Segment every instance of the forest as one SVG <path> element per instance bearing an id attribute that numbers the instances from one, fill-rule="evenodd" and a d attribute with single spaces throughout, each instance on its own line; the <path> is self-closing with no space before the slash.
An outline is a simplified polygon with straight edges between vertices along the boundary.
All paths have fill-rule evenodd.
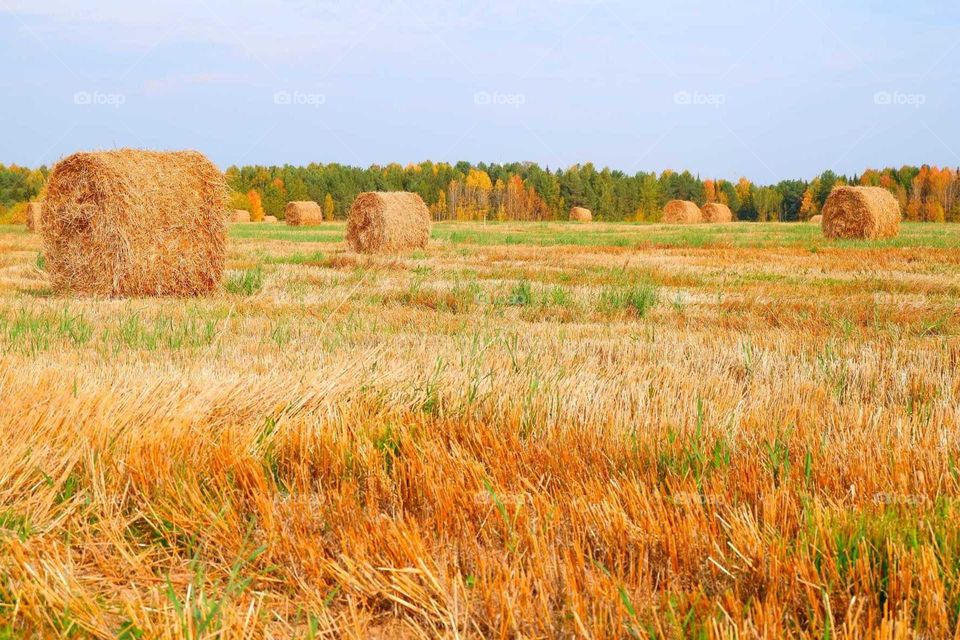
<path id="1" fill-rule="evenodd" d="M 674 199 L 692 200 L 698 204 L 721 202 L 729 206 L 739 221 L 797 221 L 816 216 L 833 187 L 844 183 L 887 187 L 897 198 L 907 221 L 960 222 L 960 170 L 932 166 L 868 169 L 859 175 L 847 176 L 828 170 L 811 180 L 784 180 L 772 185 L 759 185 L 744 177 L 735 180 L 704 178 L 688 171 L 632 174 L 607 168 L 598 170 L 591 162 L 553 171 L 530 162 L 502 164 L 438 163 L 427 161 L 418 164 L 354 167 L 338 164 L 310 164 L 306 166 L 230 166 L 225 172 L 232 192 L 230 208 L 249 210 L 254 221 L 268 214 L 283 219 L 286 202 L 309 199 L 322 204 L 326 219 L 344 219 L 356 194 L 366 191 L 414 191 L 428 204 L 435 220 L 524 220 L 541 221 L 565 219 L 570 206 L 583 206 L 593 211 L 596 220 L 648 222 L 659 221 L 663 204 Z M 0 164 L 0 223 L 23 222 L 25 202 L 40 199 L 49 169 Z"/>

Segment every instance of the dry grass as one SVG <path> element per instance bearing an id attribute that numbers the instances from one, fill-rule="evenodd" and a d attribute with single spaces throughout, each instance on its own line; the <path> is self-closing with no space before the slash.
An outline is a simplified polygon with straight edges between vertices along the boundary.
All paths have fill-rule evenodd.
<path id="1" fill-rule="evenodd" d="M 248 283 L 195 301 L 50 298 L 48 277 L 35 263 L 40 240 L 27 234 L 0 233 L 0 393 L 4 450 L 0 455 L 0 627 L 8 636 L 181 637 L 784 637 L 945 637 L 955 634 L 960 597 L 958 487 L 960 440 L 959 262 L 953 248 L 733 247 L 728 244 L 637 248 L 434 242 L 421 254 L 402 257 L 350 254 L 342 243 L 269 240 L 270 227 L 233 228 L 247 237 L 229 242 L 229 281 Z M 755 224 L 757 235 L 781 227 Z"/>
<path id="2" fill-rule="evenodd" d="M 228 221 L 230 223 L 247 223 L 251 222 L 251 215 L 249 211 L 244 210 L 240 209 L 237 209 L 227 213 Z"/>
<path id="3" fill-rule="evenodd" d="M 703 222 L 704 220 L 702 211 L 694 202 L 681 200 L 674 200 L 667 202 L 663 209 L 662 222 L 670 224 L 687 224 Z"/>
<path id="4" fill-rule="evenodd" d="M 721 203 L 712 202 L 704 204 L 702 210 L 703 221 L 707 223 L 729 223 L 733 222 L 733 216 L 732 212 L 728 206 Z"/>
<path id="5" fill-rule="evenodd" d="M 313 201 L 293 201 L 286 204 L 284 218 L 287 225 L 294 226 L 314 226 L 322 224 L 324 219 L 323 215 L 323 211 L 319 204 Z"/>
<path id="6" fill-rule="evenodd" d="M 48 179 L 40 229 L 44 242 L 43 252 L 54 290 L 108 296 L 165 295 L 189 296 L 208 293 L 219 285 L 224 267 L 226 235 L 223 211 L 228 190 L 222 172 L 200 153 L 194 151 L 162 152 L 124 149 L 113 151 L 75 153 L 57 162 Z"/>
<path id="7" fill-rule="evenodd" d="M 430 238 L 432 224 L 429 211 L 419 194 L 406 192 L 367 192 L 358 195 L 352 205 L 346 229 L 346 240 L 354 251 L 362 253 L 387 253 L 426 248 Z"/>
<path id="8" fill-rule="evenodd" d="M 825 237 L 833 239 L 839 238 L 872 239 L 896 237 L 899 232 L 901 215 L 899 203 L 890 191 L 882 187 L 852 186 L 840 186 L 833 189 L 822 209 L 822 227 Z"/>

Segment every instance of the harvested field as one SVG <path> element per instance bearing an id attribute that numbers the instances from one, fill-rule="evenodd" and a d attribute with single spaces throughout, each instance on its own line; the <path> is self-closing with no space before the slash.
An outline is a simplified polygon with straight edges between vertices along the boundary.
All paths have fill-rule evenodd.
<path id="1" fill-rule="evenodd" d="M 404 255 L 358 254 L 347 249 L 343 222 L 312 229 L 248 223 L 230 226 L 224 287 L 198 298 L 94 299 L 56 295 L 39 256 L 40 237 L 0 227 L 0 424 L 6 445 L 0 463 L 0 627 L 7 637 L 726 637 L 864 637 L 870 633 L 938 638 L 954 634 L 960 604 L 960 487 L 955 461 L 960 457 L 960 225 L 903 224 L 896 239 L 828 241 L 816 225 L 736 223 L 714 227 L 591 223 L 435 224 L 428 248 Z"/>

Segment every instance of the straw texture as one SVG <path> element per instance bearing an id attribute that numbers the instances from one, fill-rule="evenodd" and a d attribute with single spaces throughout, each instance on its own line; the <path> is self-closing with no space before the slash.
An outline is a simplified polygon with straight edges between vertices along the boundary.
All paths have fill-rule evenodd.
<path id="1" fill-rule="evenodd" d="M 712 202 L 704 204 L 702 211 L 703 222 L 712 223 L 731 223 L 733 220 L 733 214 L 727 205 L 720 203 Z"/>
<path id="2" fill-rule="evenodd" d="M 291 201 L 286 205 L 285 212 L 285 223 L 292 226 L 307 226 L 320 225 L 323 221 L 323 211 L 319 204 L 313 201 Z"/>
<path id="3" fill-rule="evenodd" d="M 35 202 L 27 203 L 26 214 L 26 225 L 29 231 L 39 231 L 41 222 L 42 203 Z"/>
<path id="4" fill-rule="evenodd" d="M 878 239 L 898 236 L 901 216 L 899 204 L 893 194 L 881 187 L 859 187 L 841 186 L 833 189 L 822 209 L 823 220 L 822 225 L 824 236 L 828 238 L 843 239 Z"/>
<path id="5" fill-rule="evenodd" d="M 162 152 L 125 149 L 113 151 L 76 153 L 60 161 L 49 176 L 41 230 L 47 269 L 54 290 L 105 296 L 168 295 L 183 296 L 203 294 L 215 288 L 221 280 L 225 263 L 226 236 L 223 212 L 228 192 L 222 172 L 204 156 L 196 151 Z"/>
<path id="6" fill-rule="evenodd" d="M 681 200 L 672 200 L 666 204 L 663 211 L 662 222 L 674 224 L 700 223 L 703 219 L 702 214 L 699 208 L 694 202 Z"/>
<path id="7" fill-rule="evenodd" d="M 357 196 L 351 208 L 347 224 L 346 239 L 353 250 L 361 253 L 392 252 L 426 247 L 429 240 L 432 226 L 429 211 L 419 194 L 406 192 L 366 192 Z"/>

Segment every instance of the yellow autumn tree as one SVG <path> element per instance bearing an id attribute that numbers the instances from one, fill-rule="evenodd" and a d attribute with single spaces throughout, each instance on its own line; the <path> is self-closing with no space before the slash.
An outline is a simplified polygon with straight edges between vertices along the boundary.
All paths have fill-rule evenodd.
<path id="1" fill-rule="evenodd" d="M 325 196 L 323 204 L 323 211 L 324 219 L 329 221 L 334 219 L 335 208 L 335 204 L 331 194 L 327 193 Z"/>
<path id="2" fill-rule="evenodd" d="M 708 179 L 704 181 L 704 187 L 705 201 L 708 203 L 717 202 L 718 200 L 717 192 L 716 187 L 716 183 L 712 180 Z"/>
<path id="3" fill-rule="evenodd" d="M 264 218 L 264 211 L 262 203 L 262 198 L 259 192 L 255 189 L 250 189 L 247 194 L 247 198 L 250 204 L 251 222 L 262 222 Z"/>
<path id="4" fill-rule="evenodd" d="M 800 208 L 800 217 L 804 220 L 808 220 L 812 217 L 817 214 L 817 207 L 812 188 L 808 187 L 804 193 Z"/>

